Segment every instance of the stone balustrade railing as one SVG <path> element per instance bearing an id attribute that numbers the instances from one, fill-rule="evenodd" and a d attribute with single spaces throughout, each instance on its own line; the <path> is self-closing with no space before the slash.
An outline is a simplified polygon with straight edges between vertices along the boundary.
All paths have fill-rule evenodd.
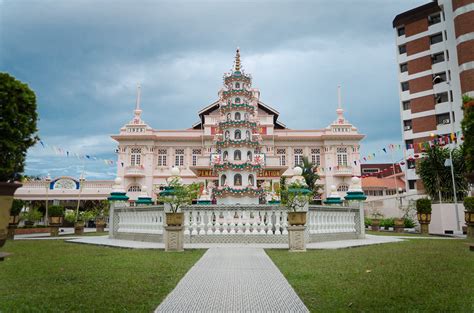
<path id="1" fill-rule="evenodd" d="M 288 234 L 287 229 L 288 224 L 287 219 L 288 212 L 284 207 L 277 205 L 192 205 L 182 208 L 184 219 L 184 234 L 188 241 L 197 240 L 215 242 L 228 242 L 236 238 L 250 242 L 286 242 Z M 361 238 L 364 229 L 362 211 L 358 207 L 338 206 L 315 206 L 311 205 L 308 210 L 306 227 L 307 241 L 313 241 L 330 240 L 352 238 Z M 114 238 L 148 241 L 162 241 L 165 224 L 164 205 L 139 207 L 117 206 L 113 204 L 111 208 L 111 219 L 110 236 Z"/>

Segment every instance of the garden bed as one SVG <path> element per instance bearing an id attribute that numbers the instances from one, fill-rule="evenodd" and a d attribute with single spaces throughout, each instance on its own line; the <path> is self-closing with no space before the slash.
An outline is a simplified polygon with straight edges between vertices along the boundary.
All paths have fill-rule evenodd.
<path id="1" fill-rule="evenodd" d="M 40 233 L 50 233 L 50 228 L 48 227 L 29 227 L 27 228 L 19 228 L 15 229 L 15 235 L 31 234 Z"/>

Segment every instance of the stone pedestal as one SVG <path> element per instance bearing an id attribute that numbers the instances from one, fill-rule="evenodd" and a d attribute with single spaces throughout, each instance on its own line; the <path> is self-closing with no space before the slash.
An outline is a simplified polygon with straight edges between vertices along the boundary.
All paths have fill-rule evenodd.
<path id="1" fill-rule="evenodd" d="M 289 238 L 289 251 L 294 252 L 302 252 L 306 251 L 305 231 L 306 227 L 307 226 L 289 226 L 287 227 Z"/>
<path id="2" fill-rule="evenodd" d="M 7 239 L 13 240 L 15 235 L 15 230 L 16 232 L 17 225 L 10 225 L 8 226 Z"/>
<path id="3" fill-rule="evenodd" d="M 50 226 L 50 235 L 51 237 L 55 237 L 59 236 L 59 226 Z"/>
<path id="4" fill-rule="evenodd" d="M 165 251 L 169 251 L 180 252 L 184 251 L 184 227 L 182 226 L 166 226 L 164 235 Z"/>
<path id="5" fill-rule="evenodd" d="M 429 234 L 429 223 L 420 223 L 420 226 L 421 234 Z"/>

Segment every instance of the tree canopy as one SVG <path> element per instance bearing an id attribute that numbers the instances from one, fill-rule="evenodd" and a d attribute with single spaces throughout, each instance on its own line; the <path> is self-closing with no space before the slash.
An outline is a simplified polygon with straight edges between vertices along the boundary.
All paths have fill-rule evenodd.
<path id="1" fill-rule="evenodd" d="M 27 84 L 23 83 L 6 73 L 0 73 L 0 181 L 8 181 L 19 180 L 24 169 L 24 165 L 27 151 L 39 139 L 35 134 L 37 130 L 37 110 L 35 93 L 29 88 Z"/>

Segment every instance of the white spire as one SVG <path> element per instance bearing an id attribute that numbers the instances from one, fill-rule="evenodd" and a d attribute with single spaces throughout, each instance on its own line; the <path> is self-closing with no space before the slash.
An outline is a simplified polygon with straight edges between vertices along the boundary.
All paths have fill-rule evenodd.
<path id="1" fill-rule="evenodd" d="M 137 93 L 136 106 L 136 110 L 140 110 L 140 105 L 141 89 L 141 85 L 139 84 L 137 84 Z"/>
<path id="2" fill-rule="evenodd" d="M 137 84 L 137 93 L 136 106 L 134 112 L 135 117 L 134 118 L 133 122 L 134 124 L 138 124 L 142 123 L 141 119 L 141 115 L 142 111 L 140 108 L 141 87 L 140 84 Z"/>
<path id="3" fill-rule="evenodd" d="M 345 118 L 344 120 L 343 114 L 344 110 L 342 108 L 342 103 L 341 86 L 339 85 L 338 84 L 337 89 L 338 103 L 338 107 L 336 111 L 338 117 L 336 122 L 341 124 L 344 123 Z"/>

